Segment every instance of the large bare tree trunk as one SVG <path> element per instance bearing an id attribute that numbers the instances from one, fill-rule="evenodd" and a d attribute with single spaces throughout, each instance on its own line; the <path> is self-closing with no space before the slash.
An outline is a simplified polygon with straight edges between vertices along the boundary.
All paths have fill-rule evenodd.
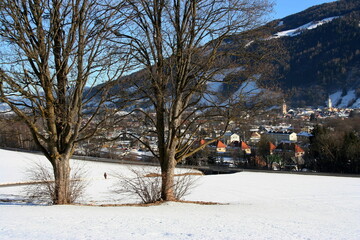
<path id="1" fill-rule="evenodd" d="M 70 185 L 70 168 L 69 157 L 65 156 L 66 157 L 60 157 L 54 160 L 54 171 L 55 183 L 54 194 L 54 198 L 53 200 L 55 204 L 68 204 L 72 203 Z"/>
<path id="2" fill-rule="evenodd" d="M 162 179 L 161 196 L 162 200 L 167 201 L 172 201 L 177 200 L 175 195 L 174 188 L 174 173 L 176 165 L 176 162 L 174 154 L 174 150 L 170 151 L 170 153 L 167 160 L 165 158 L 161 165 L 161 173 Z"/>

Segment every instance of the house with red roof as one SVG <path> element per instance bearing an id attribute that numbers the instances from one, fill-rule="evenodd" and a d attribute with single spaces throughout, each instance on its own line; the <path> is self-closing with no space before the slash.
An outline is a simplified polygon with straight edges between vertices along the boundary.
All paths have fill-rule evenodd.
<path id="1" fill-rule="evenodd" d="M 217 140 L 216 150 L 218 153 L 222 153 L 226 152 L 226 147 L 227 147 L 223 142 L 219 140 L 218 142 Z"/>
<path id="2" fill-rule="evenodd" d="M 305 152 L 301 147 L 296 144 L 293 145 L 295 145 L 294 147 L 295 157 L 302 157 L 305 153 Z"/>
<path id="3" fill-rule="evenodd" d="M 276 147 L 273 143 L 269 141 L 267 144 L 268 155 L 272 155 L 273 154 L 275 149 L 276 149 Z"/>
<path id="4" fill-rule="evenodd" d="M 294 157 L 302 157 L 305 153 L 305 152 L 301 147 L 294 143 L 288 142 L 281 142 L 274 150 L 275 153 L 285 154 L 286 153 L 292 153 L 290 154 Z"/>
<path id="5" fill-rule="evenodd" d="M 274 154 L 281 156 L 283 161 L 283 166 L 286 168 L 299 170 L 304 164 L 304 160 L 302 157 L 304 156 L 305 152 L 301 147 L 294 143 L 288 142 L 283 142 L 278 145 L 274 151 Z"/>
<path id="6" fill-rule="evenodd" d="M 244 152 L 246 154 L 251 154 L 251 149 L 248 144 L 243 141 L 242 140 L 239 144 L 239 146 L 240 150 Z"/>

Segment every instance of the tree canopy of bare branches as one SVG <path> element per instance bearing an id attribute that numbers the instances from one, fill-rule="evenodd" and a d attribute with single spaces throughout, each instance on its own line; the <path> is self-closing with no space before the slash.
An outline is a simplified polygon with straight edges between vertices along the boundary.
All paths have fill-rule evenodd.
<path id="1" fill-rule="evenodd" d="M 255 98 L 259 99 L 259 92 L 254 90 L 246 91 L 246 84 L 242 86 L 242 91 L 234 93 L 233 97 L 223 100 L 214 86 L 224 82 L 224 76 L 232 72 L 238 73 L 247 67 L 234 67 L 234 61 L 221 49 L 227 44 L 228 36 L 252 29 L 262 22 L 262 17 L 272 9 L 272 4 L 266 0 L 227 0 L 223 1 L 211 0 L 153 0 L 149 1 L 141 0 L 125 1 L 125 7 L 120 10 L 119 14 L 126 16 L 128 21 L 120 33 L 115 31 L 118 43 L 127 44 L 131 47 L 131 57 L 139 66 L 142 71 L 141 81 L 134 82 L 139 95 L 143 97 L 143 104 L 149 107 L 136 110 L 138 114 L 145 123 L 152 127 L 147 128 L 155 133 L 158 141 L 157 150 L 153 149 L 143 141 L 160 161 L 162 178 L 162 190 L 161 199 L 166 200 L 174 200 L 174 169 L 176 164 L 203 148 L 206 145 L 196 146 L 196 136 L 200 129 L 208 124 L 216 125 L 224 133 L 232 120 L 243 114 L 242 110 L 247 103 L 256 103 Z M 256 72 L 252 72 L 249 76 L 256 81 Z M 245 59 L 240 54 L 236 59 Z"/>
<path id="2" fill-rule="evenodd" d="M 53 166 L 55 181 L 55 204 L 70 204 L 69 185 L 70 168 L 69 160 L 78 142 L 92 136 L 102 120 L 95 117 L 104 115 L 104 104 L 106 100 L 107 86 L 106 82 L 119 78 L 124 70 L 123 65 L 124 58 L 120 57 L 119 48 L 115 51 L 111 42 L 112 34 L 108 29 L 114 29 L 114 9 L 104 8 L 105 4 L 112 1 L 68 0 L 2 0 L 0 4 L 0 101 L 7 103 L 14 112 L 27 124 L 36 143 Z M 97 103 L 86 115 L 82 109 L 95 98 Z M 92 86 L 102 83 L 101 87 L 96 91 L 91 91 Z M 85 131 L 91 126 L 94 130 Z M 117 19 L 117 26 L 122 22 Z"/>

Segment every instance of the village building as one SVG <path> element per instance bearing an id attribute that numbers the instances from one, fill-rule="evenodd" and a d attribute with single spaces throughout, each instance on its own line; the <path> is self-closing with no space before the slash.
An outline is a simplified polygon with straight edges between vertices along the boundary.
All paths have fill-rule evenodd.
<path id="1" fill-rule="evenodd" d="M 239 144 L 239 146 L 240 150 L 244 152 L 245 154 L 250 155 L 251 153 L 251 149 L 248 144 L 243 141 L 242 140 Z"/>
<path id="2" fill-rule="evenodd" d="M 252 132 L 250 137 L 249 140 L 250 143 L 254 144 L 259 142 L 261 138 L 261 135 L 257 132 Z"/>
<path id="3" fill-rule="evenodd" d="M 294 132 L 281 131 L 279 132 L 271 131 L 266 134 L 266 135 L 275 141 L 276 145 L 277 143 L 286 142 L 297 142 L 297 134 Z"/>
<path id="4" fill-rule="evenodd" d="M 218 153 L 222 153 L 226 152 L 226 147 L 227 147 L 223 142 L 219 140 L 217 143 L 216 148 L 216 152 Z"/>
<path id="5" fill-rule="evenodd" d="M 287 113 L 287 105 L 284 99 L 281 109 L 282 111 L 283 116 L 284 115 L 288 114 Z"/>
<path id="6" fill-rule="evenodd" d="M 269 142 L 267 143 L 268 147 L 268 152 L 269 150 L 268 155 L 272 155 L 273 154 L 275 149 L 276 149 L 276 146 L 271 142 Z"/>
<path id="7" fill-rule="evenodd" d="M 240 141 L 240 136 L 239 135 L 234 133 L 235 134 L 232 134 L 230 138 L 230 142 L 233 142 Z"/>
<path id="8" fill-rule="evenodd" d="M 240 140 L 240 136 L 238 134 L 229 132 L 226 132 L 223 138 L 225 143 L 226 144 L 228 145 L 234 142 L 239 142 Z"/>
<path id="9" fill-rule="evenodd" d="M 279 156 L 281 156 L 282 160 L 281 165 L 286 169 L 293 170 L 291 169 L 297 170 L 301 169 L 305 162 L 303 158 L 305 152 L 301 147 L 294 143 L 288 142 L 283 142 L 278 145 L 274 151 L 274 154 L 276 154 Z"/>
<path id="10" fill-rule="evenodd" d="M 274 151 L 277 154 L 285 155 L 289 155 L 291 157 L 302 157 L 305 153 L 305 152 L 301 147 L 294 143 L 288 142 L 283 142 L 279 144 Z"/>

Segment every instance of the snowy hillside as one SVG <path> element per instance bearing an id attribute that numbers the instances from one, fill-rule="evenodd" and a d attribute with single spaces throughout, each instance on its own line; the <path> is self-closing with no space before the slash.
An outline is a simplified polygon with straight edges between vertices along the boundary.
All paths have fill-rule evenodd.
<path id="1" fill-rule="evenodd" d="M 334 93 L 329 96 L 332 102 L 333 106 L 333 107 L 342 108 L 354 108 L 352 109 L 360 108 L 360 100 L 356 95 L 355 90 L 349 90 L 351 91 L 347 91 L 344 95 L 342 91 L 338 91 Z"/>
<path id="2" fill-rule="evenodd" d="M 221 205 L 203 205 L 179 203 L 167 203 L 155 206 L 143 207 L 54 206 L 25 205 L 20 203 L 0 201 L 0 239 L 13 240 L 32 239 L 41 240 L 53 239 L 72 240 L 99 239 L 103 240 L 126 239 L 145 239 L 208 240 L 228 239 L 232 240 L 245 239 L 315 239 L 339 239 L 356 240 L 360 234 L 360 178 L 327 177 L 287 174 L 242 172 L 237 174 L 202 176 L 193 192 L 185 200 L 217 202 Z M 87 197 L 83 199 L 83 203 L 117 203 L 119 197 L 108 191 L 114 183 L 112 175 L 106 180 L 102 177 L 103 172 L 121 171 L 126 172 L 126 165 L 88 162 L 90 184 Z M 45 160 L 42 156 L 31 154 L 0 150 L 0 183 L 3 185 L 10 182 L 26 181 L 24 171 L 29 162 Z M 22 187 L 0 187 L 0 199 L 22 196 Z"/>
<path id="3" fill-rule="evenodd" d="M 237 74 L 246 69 L 243 67 L 235 67 L 237 68 L 225 69 L 219 72 L 213 76 L 212 80 L 207 83 L 207 91 L 201 100 L 201 104 L 207 105 L 211 105 L 219 101 L 218 96 L 220 91 L 222 92 L 227 83 L 223 83 L 225 78 L 230 75 Z M 235 102 L 240 100 L 239 98 L 251 99 L 253 97 L 258 95 L 263 92 L 269 92 L 269 90 L 266 90 L 259 87 L 256 82 L 261 76 L 257 74 L 244 81 L 236 86 L 237 90 L 231 94 L 228 98 Z"/>
<path id="4" fill-rule="evenodd" d="M 335 19 L 339 17 L 330 17 L 319 21 L 313 21 L 311 22 L 298 27 L 298 28 L 283 31 L 276 33 L 271 37 L 269 39 L 285 37 L 293 37 L 299 35 L 303 32 L 307 30 L 311 30 L 314 29 Z M 278 26 L 282 26 L 283 24 L 281 21 Z"/>

